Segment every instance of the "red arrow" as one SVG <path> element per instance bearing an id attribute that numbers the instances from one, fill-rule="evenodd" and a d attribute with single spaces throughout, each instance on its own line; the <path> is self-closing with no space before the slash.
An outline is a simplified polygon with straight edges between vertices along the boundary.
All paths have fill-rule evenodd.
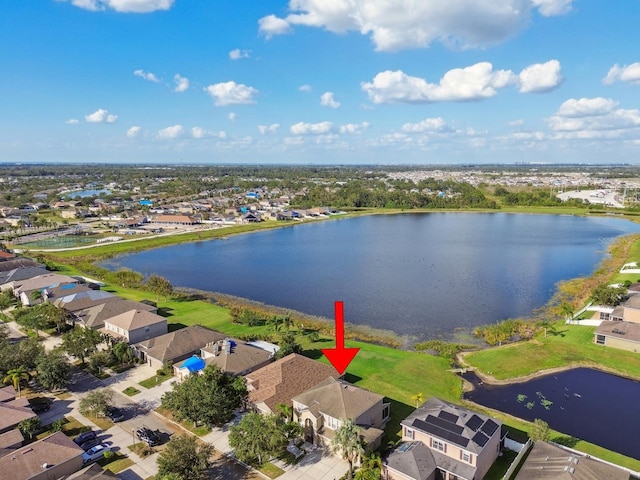
<path id="1" fill-rule="evenodd" d="M 343 301 L 335 301 L 335 322 L 336 348 L 320 349 L 337 371 L 342 375 L 360 349 L 358 348 L 345 348 L 344 343 L 344 320 Z"/>

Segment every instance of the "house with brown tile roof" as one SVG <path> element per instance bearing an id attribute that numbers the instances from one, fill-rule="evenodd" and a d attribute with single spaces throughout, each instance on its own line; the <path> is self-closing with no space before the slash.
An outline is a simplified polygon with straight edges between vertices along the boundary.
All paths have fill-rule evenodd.
<path id="1" fill-rule="evenodd" d="M 123 340 L 129 343 L 137 343 L 155 337 L 166 334 L 168 330 L 166 318 L 146 310 L 133 309 L 105 320 L 104 327 L 101 331 L 119 340 Z"/>
<path id="2" fill-rule="evenodd" d="M 330 377 L 315 386 L 298 395 L 293 398 L 293 418 L 303 427 L 305 440 L 316 445 L 329 446 L 338 428 L 347 420 L 352 420 L 360 429 L 361 436 L 371 451 L 379 447 L 383 433 L 383 429 L 390 417 L 390 404 L 384 401 L 383 396 L 355 386 L 345 381 Z"/>
<path id="3" fill-rule="evenodd" d="M 116 296 L 108 298 L 102 303 L 72 312 L 76 322 L 80 323 L 83 327 L 88 328 L 99 329 L 104 327 L 104 322 L 108 319 L 134 309 L 147 311 L 153 313 L 157 313 L 157 307 L 145 303 L 122 299 Z"/>
<path id="4" fill-rule="evenodd" d="M 252 372 L 246 375 L 248 391 L 248 401 L 254 408 L 262 413 L 267 414 L 275 412 L 276 406 L 280 404 L 292 405 L 292 399 L 330 377 L 336 378 L 341 377 L 335 368 L 299 354 L 293 353 L 289 355 Z"/>
<path id="5" fill-rule="evenodd" d="M 83 464 L 82 458 L 83 450 L 61 431 L 16 450 L 11 454 L 0 457 L 0 472 L 10 472 L 10 480 L 46 480 L 62 478 L 75 472 L 82 468 Z"/>
<path id="6" fill-rule="evenodd" d="M 206 328 L 199 325 L 195 325 L 181 329 L 132 345 L 133 349 L 142 360 L 147 362 L 152 368 L 161 368 L 165 362 L 175 363 L 179 362 L 195 354 L 199 354 L 201 349 L 209 343 L 225 339 L 226 335 Z"/>
<path id="7" fill-rule="evenodd" d="M 629 472 L 613 465 L 603 463 L 591 457 L 579 455 L 571 451 L 567 451 L 560 447 L 543 441 L 536 441 L 514 480 L 629 480 L 630 476 Z"/>

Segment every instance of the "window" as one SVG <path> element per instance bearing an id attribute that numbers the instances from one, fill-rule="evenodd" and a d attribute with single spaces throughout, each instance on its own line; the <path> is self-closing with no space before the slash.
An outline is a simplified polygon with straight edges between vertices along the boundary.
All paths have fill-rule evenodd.
<path id="1" fill-rule="evenodd" d="M 443 452 L 446 452 L 446 448 L 444 443 L 438 440 L 434 439 L 432 439 L 432 448 Z"/>
<path id="2" fill-rule="evenodd" d="M 389 405 L 385 405 L 383 409 L 382 418 L 385 419 L 389 418 L 390 410 L 390 409 Z"/>
<path id="3" fill-rule="evenodd" d="M 341 423 L 339 420 L 329 416 L 326 416 L 326 423 L 328 428 L 335 430 L 339 428 Z"/>
<path id="4" fill-rule="evenodd" d="M 609 313 L 603 312 L 601 310 L 600 315 L 600 320 L 607 321 L 609 320 Z"/>
<path id="5" fill-rule="evenodd" d="M 467 452 L 461 451 L 461 460 L 464 462 L 468 463 L 472 463 L 471 459 L 471 455 Z"/>
<path id="6" fill-rule="evenodd" d="M 415 434 L 414 431 L 410 429 L 405 427 L 405 437 L 406 437 L 412 440 L 415 438 Z"/>
<path id="7" fill-rule="evenodd" d="M 607 338 L 603 335 L 597 335 L 596 338 L 596 343 L 601 345 L 605 345 L 606 339 Z"/>

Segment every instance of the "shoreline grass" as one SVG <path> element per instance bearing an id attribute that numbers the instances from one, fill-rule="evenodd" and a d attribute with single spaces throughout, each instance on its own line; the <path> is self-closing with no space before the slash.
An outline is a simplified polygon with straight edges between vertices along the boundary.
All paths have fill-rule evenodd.
<path id="1" fill-rule="evenodd" d="M 346 379 L 362 387 L 386 396 L 391 404 L 391 417 L 382 444 L 400 439 L 400 421 L 413 411 L 414 405 L 411 397 L 420 392 L 424 392 L 424 399 L 435 396 L 451 402 L 466 404 L 462 399 L 463 380 L 447 370 L 451 367 L 450 360 L 421 353 L 351 340 L 347 340 L 347 346 L 362 348 L 348 369 Z M 561 322 L 553 324 L 556 331 L 544 338 L 540 333 L 531 341 L 475 351 L 464 355 L 465 362 L 478 368 L 482 372 L 504 382 L 538 373 L 542 369 L 576 366 L 599 366 L 617 374 L 632 378 L 640 378 L 640 357 L 634 358 L 635 353 L 602 348 L 592 343 L 593 327 L 576 325 L 566 326 Z M 229 310 L 205 300 L 178 300 L 168 299 L 158 305 L 172 328 L 181 328 L 188 325 L 201 324 L 231 336 L 239 336 L 250 333 L 270 333 L 268 326 L 250 327 L 232 323 Z M 609 247 L 610 258 L 604 260 L 589 277 L 575 279 L 559 285 L 556 294 L 545 307 L 547 315 L 559 317 L 556 311 L 563 300 L 571 299 L 576 305 L 583 301 L 594 283 L 609 280 L 616 277 L 619 267 L 625 260 L 640 260 L 640 235 L 623 237 Z M 640 462 L 578 440 L 574 448 L 640 472 Z M 482 212 L 499 213 L 592 214 L 589 210 L 551 208 L 537 208 L 486 210 Z M 332 345 L 333 339 L 323 334 L 315 343 L 303 335 L 300 342 L 307 356 L 326 362 L 319 349 Z M 105 288 L 123 297 L 138 300 L 149 298 L 150 293 L 109 285 Z M 515 430 L 529 431 L 531 423 L 496 412 L 490 412 Z M 64 263 L 63 272 L 81 273 L 70 260 L 70 256 L 51 255 L 51 260 Z M 421 213 L 426 210 L 392 211 L 370 211 L 353 213 L 340 218 L 368 214 Z M 82 260 L 97 261 L 101 258 L 93 252 Z M 259 230 L 223 231 L 220 236 Z M 558 439 L 569 438 L 561 433 L 554 433 Z M 474 404 L 473 409 L 487 410 Z M 427 210 L 437 214 L 443 210 Z M 73 251 L 73 255 L 77 257 L 80 251 Z M 463 212 L 471 210 L 453 210 Z"/>

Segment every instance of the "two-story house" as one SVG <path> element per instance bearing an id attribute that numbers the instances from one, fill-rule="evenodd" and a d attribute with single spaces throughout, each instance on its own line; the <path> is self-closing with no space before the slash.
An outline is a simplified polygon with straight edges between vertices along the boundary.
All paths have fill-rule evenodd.
<path id="1" fill-rule="evenodd" d="M 594 343 L 615 348 L 636 352 L 640 351 L 640 293 L 634 293 L 629 296 L 627 300 L 613 309 L 605 318 L 601 312 L 601 319 L 606 318 L 596 329 L 594 333 Z"/>
<path id="2" fill-rule="evenodd" d="M 390 417 L 390 404 L 384 401 L 383 396 L 355 386 L 345 381 L 330 377 L 293 398 L 293 418 L 303 427 L 305 441 L 319 446 L 330 446 L 336 430 L 341 427 L 345 420 L 350 419 L 360 428 L 361 435 L 369 450 L 374 450 L 379 447 L 383 433 L 383 429 Z"/>
<path id="3" fill-rule="evenodd" d="M 385 461 L 384 478 L 388 480 L 432 480 L 439 477 L 445 480 L 481 480 L 499 455 L 501 446 L 501 421 L 475 413 L 459 406 L 447 403 L 436 398 L 431 398 L 401 422 L 403 443 L 396 448 Z"/>

